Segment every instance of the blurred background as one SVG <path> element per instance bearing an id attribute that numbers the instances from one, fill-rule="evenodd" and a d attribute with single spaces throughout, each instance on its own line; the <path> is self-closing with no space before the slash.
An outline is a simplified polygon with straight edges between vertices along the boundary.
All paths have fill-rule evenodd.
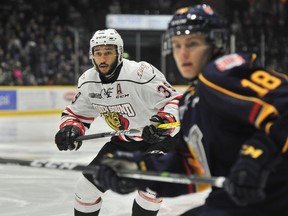
<path id="1" fill-rule="evenodd" d="M 171 56 L 164 56 L 161 49 L 163 33 L 172 14 L 179 7 L 201 3 L 207 3 L 214 7 L 223 16 L 227 19 L 231 34 L 231 43 L 232 51 L 252 51 L 257 53 L 264 65 L 273 67 L 277 70 L 288 73 L 288 5 L 287 0 L 219 0 L 202 1 L 192 0 L 83 0 L 48 0 L 0 0 L 0 86 L 20 86 L 75 85 L 79 76 L 88 68 L 92 66 L 88 57 L 89 41 L 95 31 L 103 28 L 112 27 L 118 30 L 124 41 L 125 57 L 138 61 L 143 60 L 148 61 L 161 70 L 167 77 L 168 81 L 175 85 L 186 84 L 179 76 Z"/>

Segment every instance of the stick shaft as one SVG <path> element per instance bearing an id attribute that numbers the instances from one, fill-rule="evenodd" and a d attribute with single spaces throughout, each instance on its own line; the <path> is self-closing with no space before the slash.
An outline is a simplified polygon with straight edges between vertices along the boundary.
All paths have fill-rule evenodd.
<path id="1" fill-rule="evenodd" d="M 65 170 L 80 171 L 92 173 L 92 168 L 88 167 L 84 165 L 80 165 L 75 163 L 67 162 L 60 162 L 44 160 L 24 160 L 18 159 L 4 158 L 0 158 L 0 164 L 13 165 L 21 166 L 25 166 L 37 168 L 57 169 L 58 170 Z M 93 174 L 95 172 L 94 170 Z"/>
<path id="2" fill-rule="evenodd" d="M 163 182 L 171 183 L 184 184 L 207 184 L 215 187 L 222 188 L 225 180 L 225 177 L 209 177 L 201 176 L 189 175 L 173 173 L 165 172 L 158 172 L 148 171 L 144 172 L 140 171 L 120 170 L 118 173 L 119 176 L 124 177 L 136 179 L 147 180 Z"/>
<path id="3" fill-rule="evenodd" d="M 132 135 L 137 133 L 141 133 L 143 128 L 138 128 L 140 129 L 133 129 L 116 131 L 106 132 L 94 134 L 80 136 L 76 138 L 76 141 L 81 141 L 93 139 L 100 138 L 115 136 L 120 135 Z M 167 129 L 171 128 L 178 127 L 180 126 L 180 122 L 174 122 L 170 123 L 167 123 L 158 125 L 157 128 L 163 129 Z"/>
<path id="4" fill-rule="evenodd" d="M 223 187 L 223 183 L 225 179 L 224 177 L 207 177 L 181 174 L 165 172 L 157 172 L 149 171 L 145 172 L 136 170 L 119 170 L 117 173 L 119 176 L 128 178 L 155 181 L 172 183 L 183 184 L 206 184 L 217 187 L 221 188 Z M 66 162 L 62 162 L 43 160 L 27 160 L 4 158 L 0 158 L 0 164 L 12 165 L 25 166 L 37 168 L 42 168 L 60 170 L 81 171 L 85 173 L 94 174 L 96 173 L 97 167 L 95 166 L 90 166 L 80 165 L 76 163 Z"/>
<path id="5" fill-rule="evenodd" d="M 120 135 L 129 135 L 137 133 L 140 133 L 141 131 L 141 129 L 128 129 L 130 130 L 126 130 L 116 131 L 106 132 L 94 134 L 80 136 L 76 138 L 76 141 L 81 141 L 93 139 L 100 138 L 115 136 Z"/>

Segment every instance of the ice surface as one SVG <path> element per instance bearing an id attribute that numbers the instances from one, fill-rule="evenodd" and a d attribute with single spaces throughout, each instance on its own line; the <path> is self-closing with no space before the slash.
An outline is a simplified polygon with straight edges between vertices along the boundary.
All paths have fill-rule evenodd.
<path id="1" fill-rule="evenodd" d="M 0 216 L 73 216 L 73 210 L 74 188 L 77 180 L 82 173 L 73 171 L 56 170 L 10 165 L 0 165 Z M 59 152 L 54 143 L 54 136 L 58 129 L 59 120 L 59 116 L 54 115 L 42 116 L 26 116 L 0 117 L 0 157 L 32 160 L 35 159 L 42 159 L 54 161 L 63 161 L 74 162 L 86 165 L 93 159 L 101 147 L 109 138 L 102 138 L 86 141 L 84 141 L 82 147 L 77 151 Z M 158 216 L 177 216 L 189 209 L 201 204 L 207 195 L 207 192 L 197 194 L 180 196 L 175 198 L 165 198 Z M 122 196 L 107 190 L 103 198 L 104 201 L 100 216 L 127 216 L 131 215 L 131 209 L 135 193 Z M 96 120 L 92 126 L 88 133 L 94 133 L 112 131 L 102 120 Z"/>

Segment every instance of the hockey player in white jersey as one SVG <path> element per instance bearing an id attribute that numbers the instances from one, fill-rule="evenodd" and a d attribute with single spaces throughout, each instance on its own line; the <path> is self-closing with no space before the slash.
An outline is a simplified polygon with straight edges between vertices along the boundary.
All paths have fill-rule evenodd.
<path id="1" fill-rule="evenodd" d="M 173 149 L 178 140 L 178 128 L 166 129 L 157 129 L 158 124 L 174 122 L 178 121 L 178 104 L 181 94 L 173 89 L 160 71 L 150 64 L 146 62 L 137 62 L 121 58 L 123 55 L 123 40 L 116 30 L 113 29 L 97 30 L 90 41 L 90 58 L 94 66 L 83 73 L 78 82 L 78 92 L 72 104 L 66 107 L 62 114 L 62 121 L 60 125 L 60 129 L 55 136 L 55 142 L 59 150 L 78 150 L 83 143 L 75 141 L 77 137 L 83 135 L 96 117 L 102 117 L 110 127 L 116 131 L 137 128 L 144 128 L 142 134 L 138 134 L 134 136 L 120 135 L 111 137 L 111 140 L 104 145 L 90 165 L 96 165 L 102 156 L 118 150 L 131 151 L 140 150 L 146 152 L 147 158 L 151 154 L 162 154 Z M 93 177 L 87 174 L 83 174 L 76 185 L 74 211 L 76 216 L 98 216 L 101 208 L 102 201 L 101 197 L 105 191 L 112 188 L 102 188 L 97 186 L 97 182 L 94 182 Z M 138 191 L 138 192 L 133 204 L 132 211 L 132 216 L 155 216 L 160 209 L 162 198 L 157 197 L 153 191 Z M 118 187 L 126 181 L 115 181 Z"/>

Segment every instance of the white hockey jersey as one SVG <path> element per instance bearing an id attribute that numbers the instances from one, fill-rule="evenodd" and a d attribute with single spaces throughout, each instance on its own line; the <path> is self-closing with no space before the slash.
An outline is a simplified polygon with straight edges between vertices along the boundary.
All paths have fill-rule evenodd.
<path id="1" fill-rule="evenodd" d="M 78 81 L 78 92 L 72 104 L 66 107 L 62 114 L 62 123 L 70 119 L 76 119 L 84 124 L 86 131 L 97 116 L 102 117 L 109 126 L 115 131 L 140 128 L 151 124 L 149 120 L 151 116 L 155 115 L 160 111 L 171 113 L 179 122 L 178 113 L 178 105 L 181 94 L 174 89 L 172 87 L 161 72 L 149 63 L 143 61 L 139 62 L 123 59 L 123 65 L 116 81 L 112 83 L 103 84 L 100 79 L 99 74 L 94 67 L 89 69 L 82 74 Z M 142 140 L 141 136 L 129 136 L 129 139 L 138 140 Z M 174 136 L 180 129 L 175 129 L 171 136 Z M 124 141 L 128 141 L 126 136 L 119 137 Z"/>

